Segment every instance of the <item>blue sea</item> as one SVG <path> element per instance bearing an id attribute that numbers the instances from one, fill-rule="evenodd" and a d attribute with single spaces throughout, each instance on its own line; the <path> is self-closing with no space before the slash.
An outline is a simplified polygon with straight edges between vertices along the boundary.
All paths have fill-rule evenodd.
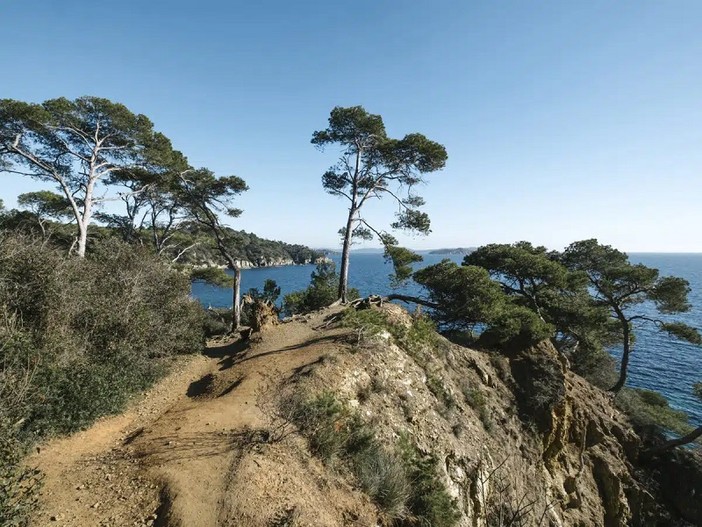
<path id="1" fill-rule="evenodd" d="M 636 331 L 637 338 L 630 362 L 629 386 L 651 389 L 661 392 L 667 397 L 673 407 L 686 411 L 695 425 L 702 424 L 702 402 L 694 398 L 691 392 L 694 382 L 702 382 L 702 348 L 683 342 L 673 340 L 650 325 L 645 325 Z M 693 307 L 689 312 L 672 317 L 702 329 L 702 254 L 657 254 L 631 253 L 631 261 L 660 269 L 662 275 L 675 275 L 689 280 L 692 289 L 690 300 Z M 365 296 L 369 294 L 386 294 L 391 291 L 388 276 L 393 268 L 385 263 L 381 254 L 369 253 L 352 253 L 348 282 Z M 265 280 L 270 278 L 276 281 L 284 294 L 305 288 L 308 284 L 315 265 L 305 265 L 242 270 L 242 293 L 253 287 L 262 289 Z M 229 307 L 231 303 L 231 291 L 201 283 L 194 283 L 192 288 L 193 296 L 201 301 L 205 306 L 220 307 Z M 447 255 L 423 254 L 424 260 L 420 265 L 432 265 L 447 257 L 457 262 L 463 260 L 461 255 Z M 420 287 L 411 283 L 397 292 L 413 295 L 420 294 Z M 639 308 L 644 312 L 655 313 L 653 306 L 643 305 Z M 614 349 L 613 354 L 618 357 L 619 350 Z M 334 258 L 338 266 L 338 257 Z"/>

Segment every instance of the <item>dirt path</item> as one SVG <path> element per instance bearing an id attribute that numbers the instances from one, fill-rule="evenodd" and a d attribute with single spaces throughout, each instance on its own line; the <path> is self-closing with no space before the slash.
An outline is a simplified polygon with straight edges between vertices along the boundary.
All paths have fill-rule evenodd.
<path id="1" fill-rule="evenodd" d="M 267 331 L 262 341 L 246 349 L 239 341 L 208 348 L 206 355 L 182 362 L 175 372 L 162 381 L 131 409 L 123 414 L 102 420 L 86 431 L 46 444 L 28 461 L 40 468 L 46 475 L 41 501 L 42 508 L 34 519 L 33 526 L 55 525 L 70 526 L 180 525 L 191 527 L 220 525 L 227 506 L 222 497 L 228 490 L 228 470 L 236 454 L 235 445 L 248 430 L 265 426 L 268 419 L 257 405 L 257 400 L 262 392 L 296 369 L 316 361 L 336 345 L 329 338 L 320 338 L 314 327 L 323 321 L 319 314 L 308 321 L 298 321 L 278 326 Z"/>

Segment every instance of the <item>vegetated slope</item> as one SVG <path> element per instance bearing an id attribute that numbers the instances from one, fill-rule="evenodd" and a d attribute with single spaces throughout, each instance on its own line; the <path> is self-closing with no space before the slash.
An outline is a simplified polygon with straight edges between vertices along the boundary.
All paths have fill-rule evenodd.
<path id="1" fill-rule="evenodd" d="M 314 263 L 324 257 L 324 253 L 300 244 L 294 244 L 262 238 L 254 234 L 225 227 L 225 231 L 232 253 L 242 268 Z M 226 263 L 216 248 L 212 235 L 197 225 L 189 222 L 185 222 L 168 235 L 168 243 L 164 243 L 162 255 L 169 260 L 176 260 L 182 264 L 197 265 L 225 266 Z M 118 238 L 138 245 L 151 246 L 154 235 L 150 229 L 142 228 L 135 232 L 124 233 L 121 228 L 102 225 L 92 225 L 90 233 L 90 241 Z M 0 226 L 3 230 L 41 235 L 39 218 L 30 211 L 13 210 L 0 215 Z M 50 234 L 54 244 L 68 249 L 75 239 L 75 225 L 46 220 L 42 222 L 43 228 Z M 158 236 L 165 236 L 160 231 Z"/>
<path id="2" fill-rule="evenodd" d="M 45 525 L 53 517 L 58 525 L 162 525 L 177 526 L 252 525 L 414 525 L 560 525 L 564 526 L 687 525 L 672 507 L 666 507 L 657 489 L 638 466 L 639 439 L 603 393 L 568 371 L 551 346 L 545 343 L 507 358 L 454 346 L 394 304 L 380 308 L 345 312 L 337 307 L 269 329 L 251 346 L 238 342 L 209 348 L 209 358 L 188 366 L 180 379 L 168 378 L 131 413 L 107 420 L 74 437 L 48 444 L 32 460 L 47 473 L 42 512 L 35 517 L 35 525 Z M 695 482 L 679 491 L 681 503 L 694 503 Z M 692 505 L 685 513 L 692 522 L 700 519 Z"/>
<path id="3" fill-rule="evenodd" d="M 252 233 L 225 228 L 225 233 L 233 255 L 238 260 L 241 267 L 261 267 L 296 264 L 307 264 L 314 263 L 324 257 L 322 252 L 311 249 L 306 246 L 261 238 Z M 188 264 L 227 265 L 211 241 L 211 235 L 196 226 L 178 232 L 179 247 L 187 247 L 193 245 L 192 249 L 181 256 L 179 262 Z M 177 255 L 177 249 L 173 249 Z"/>

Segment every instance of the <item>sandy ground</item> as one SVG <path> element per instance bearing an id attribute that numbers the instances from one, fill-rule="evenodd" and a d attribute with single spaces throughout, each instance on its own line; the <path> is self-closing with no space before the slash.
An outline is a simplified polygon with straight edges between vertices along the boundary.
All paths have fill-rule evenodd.
<path id="1" fill-rule="evenodd" d="M 322 315 L 270 328 L 260 342 L 247 346 L 238 341 L 210 345 L 204 355 L 182 359 L 172 372 L 123 414 L 103 419 L 87 430 L 43 445 L 27 462 L 45 472 L 45 481 L 41 496 L 41 510 L 35 515 L 32 525 L 89 526 L 180 525 L 189 527 L 229 525 L 227 495 L 232 492 L 230 467 L 241 454 L 241 448 L 251 430 L 266 428 L 268 418 L 257 404 L 260 394 L 281 379 L 318 360 L 336 345 L 326 332 L 323 337 L 313 328 L 323 323 Z"/>

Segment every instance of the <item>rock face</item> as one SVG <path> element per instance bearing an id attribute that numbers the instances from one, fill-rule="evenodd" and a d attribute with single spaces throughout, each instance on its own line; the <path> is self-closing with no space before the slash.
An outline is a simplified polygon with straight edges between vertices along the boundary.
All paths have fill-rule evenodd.
<path id="1" fill-rule="evenodd" d="M 548 341 L 508 357 L 480 352 L 455 345 L 438 336 L 434 345 L 409 349 L 382 332 L 374 341 L 318 366 L 305 381 L 320 390 L 334 391 L 370 423 L 384 444 L 391 446 L 403 435 L 409 435 L 421 450 L 439 457 L 444 481 L 461 512 L 460 526 L 479 527 L 497 525 L 540 525 L 578 527 L 600 526 L 611 527 L 662 525 L 688 525 L 676 513 L 665 509 L 660 498 L 637 469 L 640 440 L 604 393 L 570 371 Z M 382 309 L 390 312 L 388 317 L 410 325 L 409 316 L 397 306 L 385 304 Z M 699 497 L 687 505 L 686 518 L 699 518 Z"/>

